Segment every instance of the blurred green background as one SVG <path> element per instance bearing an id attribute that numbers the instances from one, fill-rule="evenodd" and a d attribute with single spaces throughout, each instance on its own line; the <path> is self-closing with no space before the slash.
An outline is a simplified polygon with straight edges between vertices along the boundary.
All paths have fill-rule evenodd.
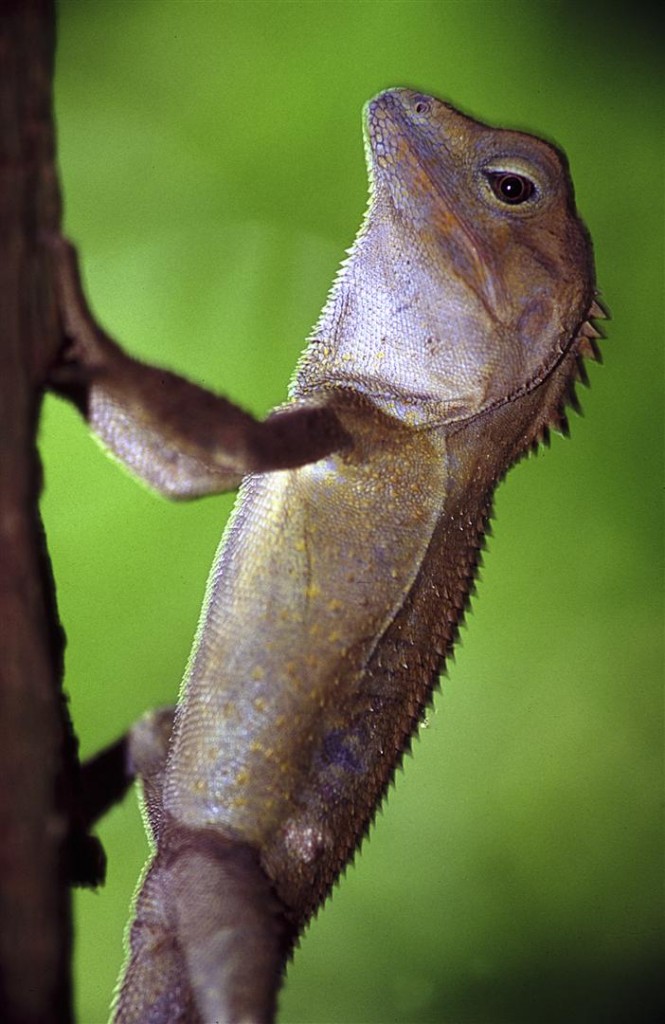
<path id="1" fill-rule="evenodd" d="M 595 240 L 599 285 L 612 314 L 603 368 L 591 367 L 592 389 L 582 394 L 586 419 L 573 418 L 571 439 L 516 467 L 497 495 L 494 534 L 462 643 L 417 746 L 357 862 L 309 931 L 289 971 L 279 1020 L 286 1022 L 436 1022 L 486 1024 L 646 1021 L 653 1019 L 662 922 L 660 801 L 662 784 L 662 356 L 663 352 L 662 39 L 646 5 L 496 2 L 97 2 L 61 3 L 56 102 L 68 231 L 80 246 L 90 294 L 101 321 L 136 354 L 185 372 L 261 414 L 283 399 L 289 374 L 367 203 L 360 116 L 363 101 L 386 86 L 405 84 L 445 97 L 485 120 L 552 136 L 569 154 L 579 205 Z M 147 707 L 173 702 L 193 635 L 207 572 L 233 496 L 173 507 L 148 493 L 104 457 L 72 410 L 50 398 L 41 430 L 47 483 L 43 505 L 68 639 L 67 686 L 84 756 L 112 740 Z M 121 959 L 128 905 L 148 848 L 133 793 L 99 828 L 109 857 L 108 884 L 99 894 L 77 894 L 77 999 L 82 1024 L 103 1022 Z"/>

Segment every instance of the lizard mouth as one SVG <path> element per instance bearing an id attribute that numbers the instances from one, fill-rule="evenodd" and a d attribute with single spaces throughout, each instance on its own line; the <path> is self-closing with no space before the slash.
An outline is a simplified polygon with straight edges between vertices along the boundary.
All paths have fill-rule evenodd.
<path id="1" fill-rule="evenodd" d="M 423 117 L 433 109 L 450 121 L 451 136 L 457 122 L 471 124 L 471 120 L 444 102 L 406 89 L 393 89 L 381 93 L 366 104 L 364 112 L 364 136 L 367 162 L 373 192 L 381 187 L 387 190 L 396 209 L 426 235 L 448 251 L 449 273 L 474 294 L 492 320 L 499 319 L 498 312 L 507 301 L 506 289 L 494 253 L 460 211 L 455 200 L 454 164 L 442 127 L 437 124 L 436 133 Z"/>

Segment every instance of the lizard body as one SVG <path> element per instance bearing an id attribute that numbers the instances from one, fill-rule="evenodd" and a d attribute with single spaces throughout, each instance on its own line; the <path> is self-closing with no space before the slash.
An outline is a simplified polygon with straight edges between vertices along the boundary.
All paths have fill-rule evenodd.
<path id="1" fill-rule="evenodd" d="M 366 143 L 372 186 L 368 213 L 296 371 L 288 404 L 266 424 L 318 416 L 301 457 L 253 462 L 239 427 L 231 430 L 239 455 L 222 438 L 217 451 L 190 426 L 185 457 L 175 413 L 151 412 L 150 385 L 127 402 L 121 372 L 96 375 L 86 393 L 88 419 L 107 445 L 139 472 L 154 454 L 151 483 L 187 495 L 226 486 L 246 469 L 280 469 L 247 476 L 213 567 L 202 618 L 177 708 L 168 754 L 147 762 L 140 743 L 134 747 L 157 849 L 138 898 L 128 967 L 116 1010 L 118 1021 L 272 1020 L 280 970 L 295 937 L 323 901 L 367 829 L 430 697 L 468 601 L 496 485 L 512 464 L 543 438 L 551 425 L 562 428 L 584 355 L 592 355 L 598 332 L 588 317 L 603 315 L 596 303 L 591 246 L 575 208 L 565 160 L 555 148 L 529 135 L 486 127 L 433 98 L 401 88 L 381 94 L 366 106 Z M 182 470 L 183 484 L 173 485 L 168 462 Z"/>

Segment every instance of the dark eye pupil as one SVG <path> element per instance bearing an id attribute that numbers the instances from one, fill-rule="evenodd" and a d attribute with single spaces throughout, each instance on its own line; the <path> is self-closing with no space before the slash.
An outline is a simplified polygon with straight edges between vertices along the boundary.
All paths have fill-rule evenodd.
<path id="1" fill-rule="evenodd" d="M 522 176 L 510 173 L 500 173 L 490 175 L 490 182 L 495 195 L 503 202 L 510 205 L 517 205 L 526 201 L 533 195 L 534 187 L 532 180 Z"/>

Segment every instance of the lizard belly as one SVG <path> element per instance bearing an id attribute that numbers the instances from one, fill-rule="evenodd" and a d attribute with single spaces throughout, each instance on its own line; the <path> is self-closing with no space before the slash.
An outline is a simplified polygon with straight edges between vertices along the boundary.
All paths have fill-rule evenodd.
<path id="1" fill-rule="evenodd" d="M 164 808 L 177 822 L 192 827 L 214 827 L 264 848 L 276 831 L 294 815 L 318 751 L 343 724 L 343 712 L 352 688 L 383 632 L 399 610 L 417 574 L 438 518 L 444 487 L 444 462 L 441 438 L 399 426 L 357 458 L 332 457 L 297 470 L 247 478 L 211 575 L 198 636 L 184 683 L 165 780 Z"/>

